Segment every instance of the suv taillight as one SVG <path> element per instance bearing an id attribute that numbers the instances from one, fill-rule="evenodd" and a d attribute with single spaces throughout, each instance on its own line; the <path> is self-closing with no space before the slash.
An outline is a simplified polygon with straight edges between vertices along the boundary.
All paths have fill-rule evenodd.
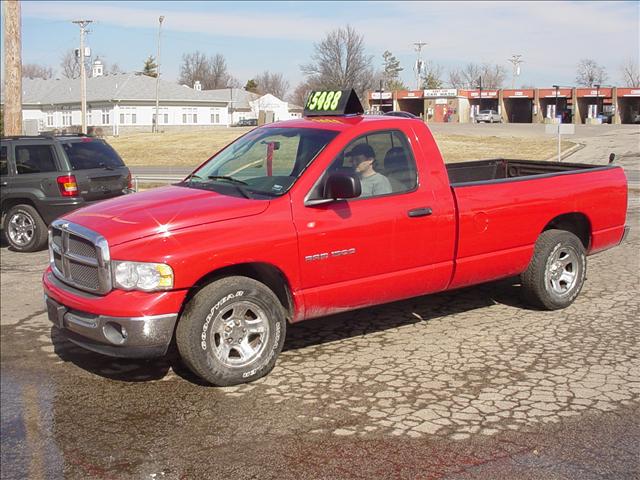
<path id="1" fill-rule="evenodd" d="M 73 197 L 78 195 L 78 188 L 75 176 L 73 175 L 67 175 L 63 176 L 57 177 L 57 183 L 59 188 L 62 195 L 68 197 Z"/>
<path id="2" fill-rule="evenodd" d="M 131 172 L 129 171 L 127 179 L 128 187 L 129 190 L 132 190 L 133 188 L 133 184 Z"/>

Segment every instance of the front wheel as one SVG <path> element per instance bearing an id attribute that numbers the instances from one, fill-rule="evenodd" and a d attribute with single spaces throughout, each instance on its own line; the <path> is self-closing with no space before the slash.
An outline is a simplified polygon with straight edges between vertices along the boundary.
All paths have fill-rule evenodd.
<path id="1" fill-rule="evenodd" d="M 550 310 L 562 309 L 573 303 L 583 286 L 586 275 L 586 258 L 583 243 L 572 233 L 561 230 L 547 230 L 541 234 L 536 243 L 533 257 L 527 269 L 521 276 L 524 299 L 535 306 Z"/>
<path id="2" fill-rule="evenodd" d="M 179 352 L 184 362 L 196 375 L 216 386 L 227 386 L 250 382 L 262 377 L 271 371 L 283 346 L 286 328 L 286 315 L 282 305 L 274 293 L 262 283 L 246 277 L 235 276 L 219 279 L 202 288 L 188 303 L 177 326 L 176 339 Z"/>
<path id="3" fill-rule="evenodd" d="M 13 207 L 9 210 L 5 217 L 5 222 L 3 226 L 5 237 L 11 247 L 15 250 L 21 252 L 32 252 L 43 249 L 46 246 L 48 234 L 47 227 L 37 211 L 34 207 L 30 205 L 20 204 Z"/>

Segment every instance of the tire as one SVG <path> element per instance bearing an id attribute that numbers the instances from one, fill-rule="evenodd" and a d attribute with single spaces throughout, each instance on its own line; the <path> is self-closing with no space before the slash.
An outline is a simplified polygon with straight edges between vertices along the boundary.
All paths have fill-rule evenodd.
<path id="1" fill-rule="evenodd" d="M 563 230 L 547 230 L 541 234 L 536 243 L 532 259 L 527 269 L 521 276 L 524 300 L 534 306 L 549 310 L 555 310 L 567 307 L 574 301 L 582 289 L 586 276 L 586 259 L 584 245 L 574 234 Z"/>
<path id="2" fill-rule="evenodd" d="M 8 212 L 5 217 L 3 228 L 5 237 L 10 247 L 15 250 L 21 252 L 34 252 L 42 249 L 47 245 L 48 231 L 46 225 L 35 208 L 30 205 L 21 204 L 12 207 Z"/>
<path id="3" fill-rule="evenodd" d="M 235 276 L 220 279 L 205 286 L 189 301 L 179 321 L 176 332 L 176 340 L 179 353 L 187 367 L 206 382 L 218 386 L 228 386 L 251 382 L 264 376 L 272 370 L 283 346 L 286 330 L 286 317 L 284 308 L 274 293 L 262 283 L 246 277 Z"/>

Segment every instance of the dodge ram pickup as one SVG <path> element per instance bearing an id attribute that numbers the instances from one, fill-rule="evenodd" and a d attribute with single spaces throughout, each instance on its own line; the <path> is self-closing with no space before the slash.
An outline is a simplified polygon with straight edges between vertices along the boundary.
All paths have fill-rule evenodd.
<path id="1" fill-rule="evenodd" d="M 498 159 L 446 165 L 427 126 L 420 119 L 365 115 L 355 93 L 344 91 L 310 93 L 303 118 L 270 124 L 252 130 L 221 150 L 179 183 L 105 201 L 71 213 L 53 222 L 49 232 L 50 265 L 42 277 L 49 318 L 71 341 L 87 349 L 107 355 L 129 358 L 163 356 L 174 339 L 183 362 L 196 374 L 213 385 L 222 386 L 254 381 L 271 371 L 282 348 L 287 324 L 337 313 L 519 275 L 525 299 L 537 308 L 553 310 L 570 306 L 585 283 L 587 256 L 620 244 L 626 233 L 627 183 L 623 169 L 612 163 L 600 166 L 554 162 Z"/>

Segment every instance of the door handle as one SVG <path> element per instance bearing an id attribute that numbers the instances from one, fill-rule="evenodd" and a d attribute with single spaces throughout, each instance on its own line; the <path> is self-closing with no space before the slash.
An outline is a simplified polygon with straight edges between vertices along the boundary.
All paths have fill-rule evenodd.
<path id="1" fill-rule="evenodd" d="M 413 209 L 408 211 L 408 216 L 412 218 L 417 217 L 429 216 L 433 213 L 431 208 L 429 207 L 424 207 L 426 208 L 421 208 Z"/>

